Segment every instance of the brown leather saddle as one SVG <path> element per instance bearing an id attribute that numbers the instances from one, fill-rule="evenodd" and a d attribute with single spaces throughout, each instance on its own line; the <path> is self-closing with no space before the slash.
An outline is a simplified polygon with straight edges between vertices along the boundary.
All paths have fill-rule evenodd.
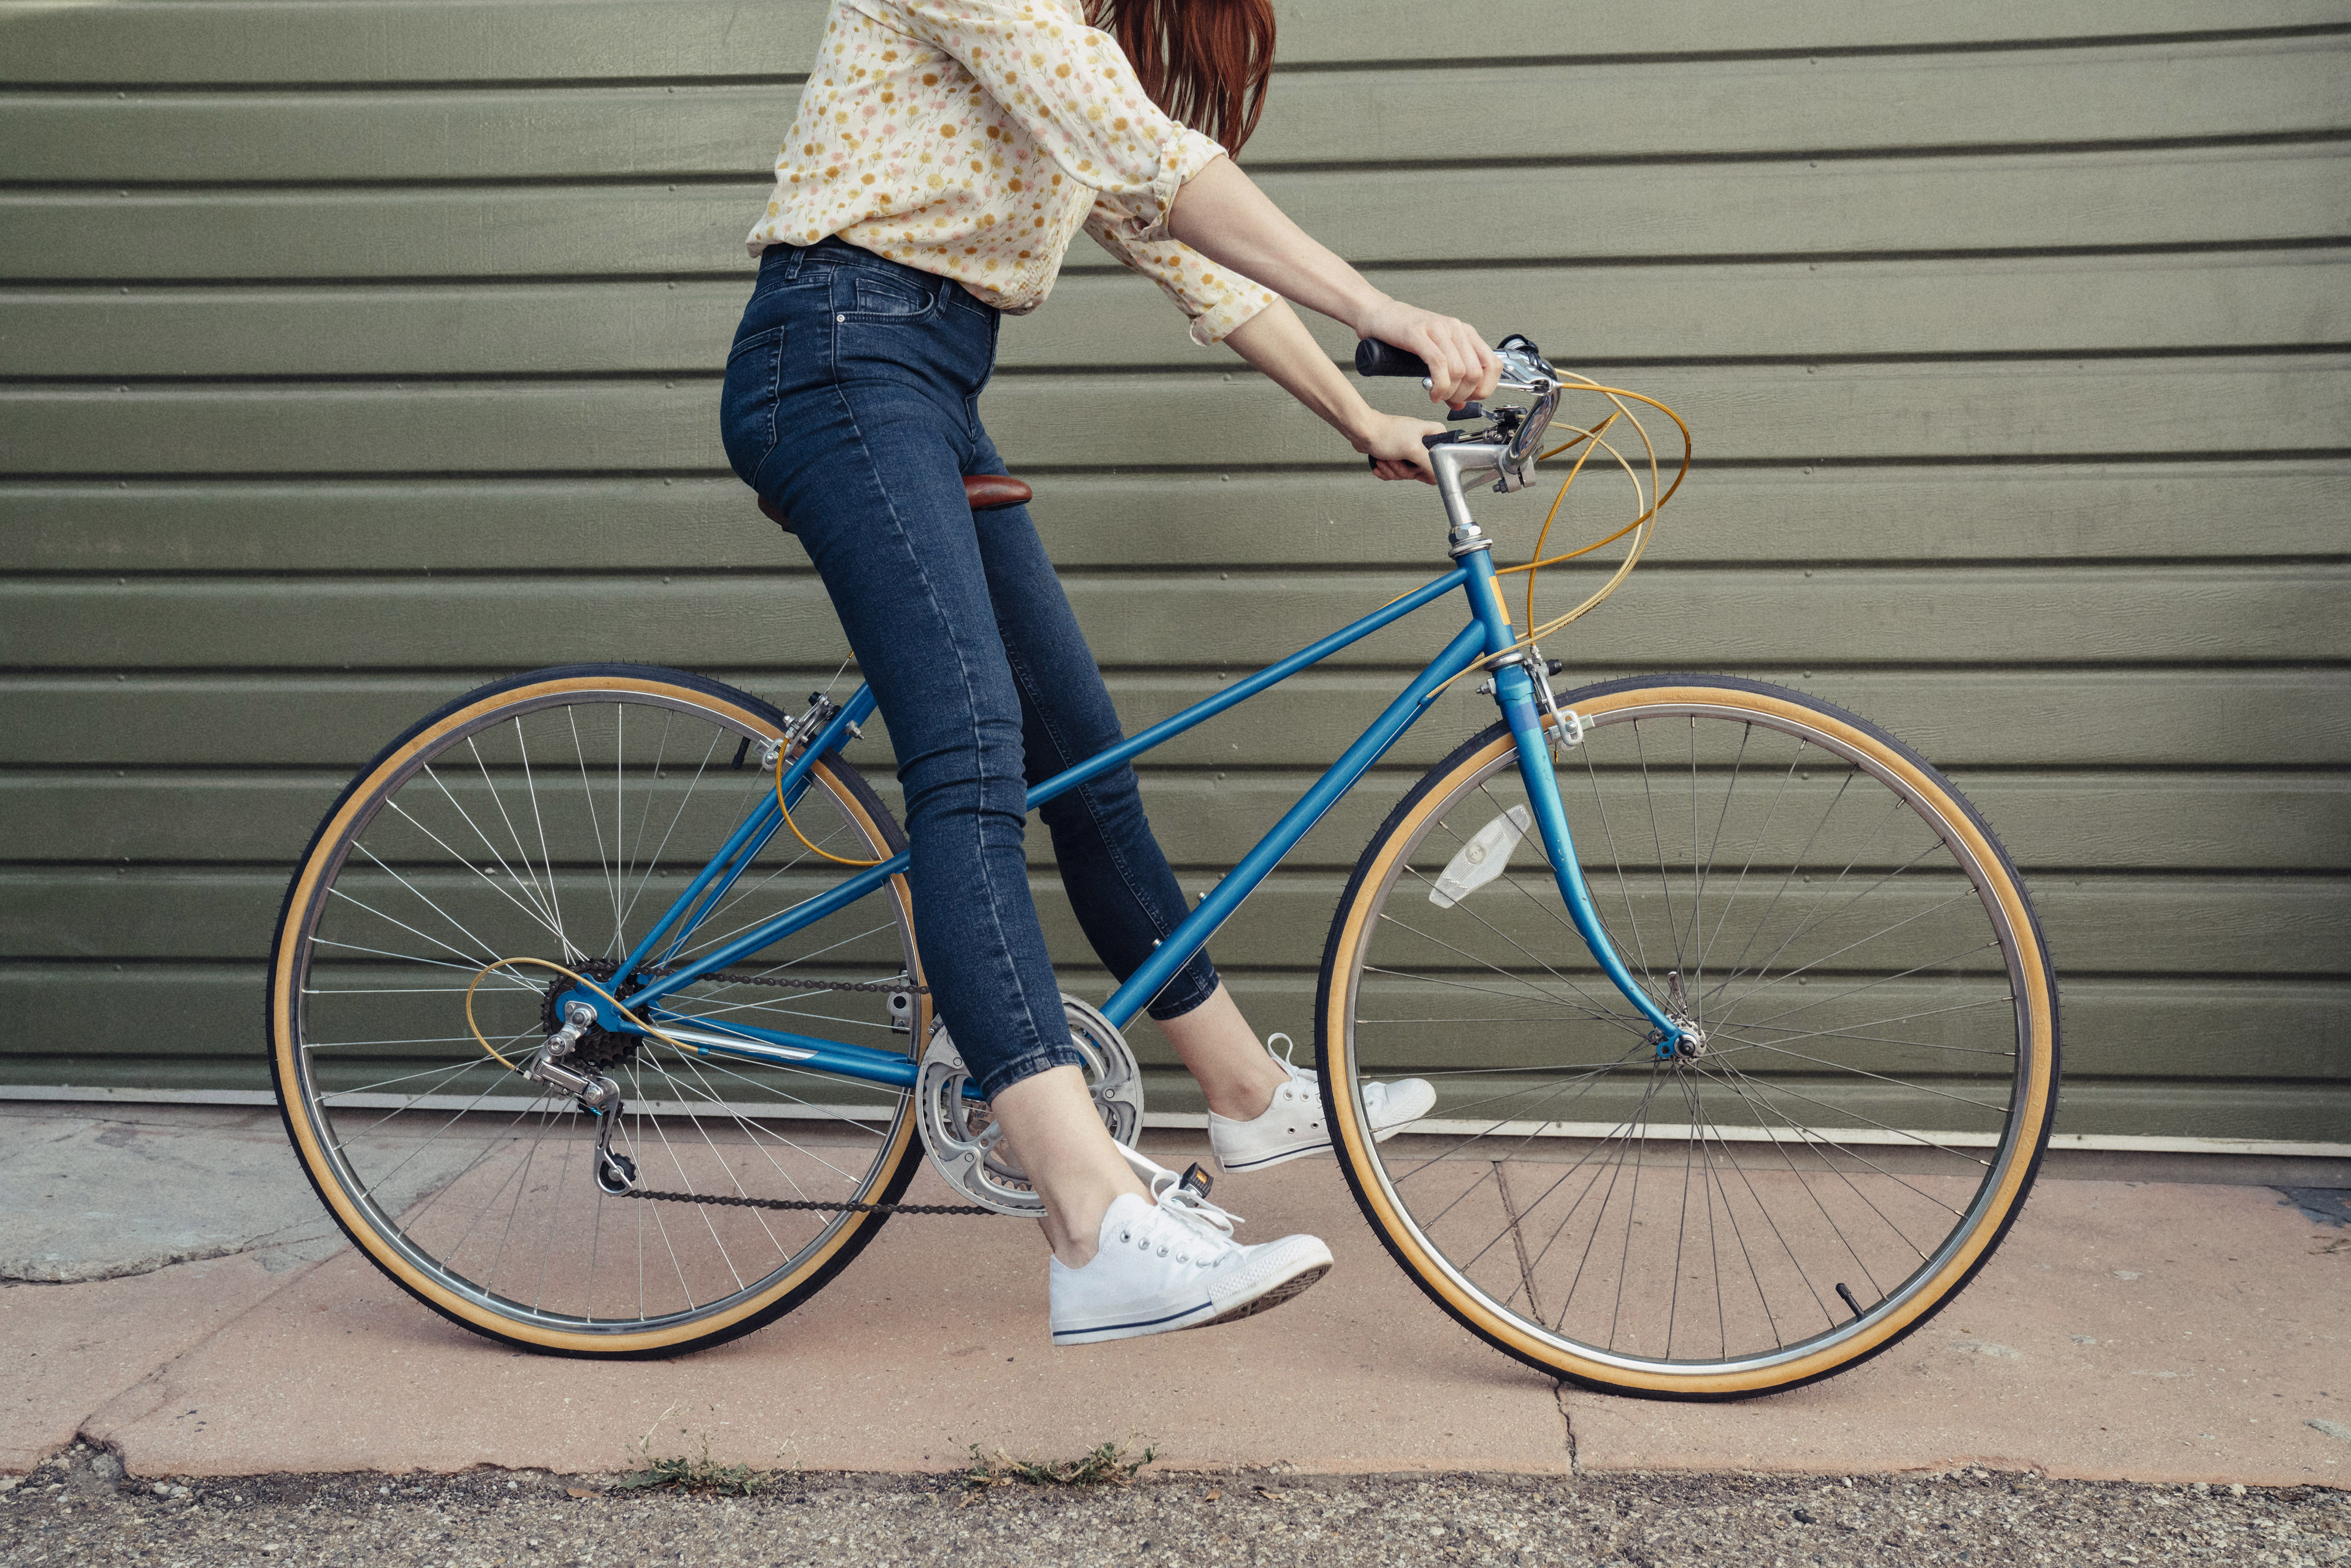
<path id="1" fill-rule="evenodd" d="M 976 512 L 1000 508 L 1028 503 L 1033 497 L 1032 487 L 1011 476 L 979 475 L 964 476 L 963 485 L 968 506 Z M 789 519 L 779 507 L 764 497 L 759 497 L 757 504 L 763 514 L 787 532 L 795 531 Z"/>

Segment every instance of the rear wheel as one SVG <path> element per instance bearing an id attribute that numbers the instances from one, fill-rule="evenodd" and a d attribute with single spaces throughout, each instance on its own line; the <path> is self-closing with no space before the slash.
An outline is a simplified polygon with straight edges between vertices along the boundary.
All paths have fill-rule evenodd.
<path id="1" fill-rule="evenodd" d="M 1519 1359 L 1593 1387 L 1656 1396 L 1729 1397 L 1789 1387 L 1851 1366 L 1917 1328 L 1980 1269 L 2021 1208 L 2049 1132 L 2059 1071 L 2055 984 L 2023 886 L 1980 815 L 1932 767 L 1865 722 L 1790 690 L 1723 677 L 1665 676 L 1593 685 L 1563 700 L 1588 728 L 1555 770 L 1584 873 L 1613 944 L 1656 1002 L 1701 1032 L 1702 1050 L 1659 1060 L 1649 1022 L 1610 986 L 1573 929 L 1527 805 L 1515 740 L 1498 723 L 1426 775 L 1374 837 L 1341 902 L 1326 948 L 1317 1011 L 1326 1111 L 1357 1199 L 1397 1260 L 1458 1322 Z M 1440 1092 L 1430 1116 L 1383 1145 L 1368 1135 L 1360 1082 L 1426 1076 Z"/>
<path id="2" fill-rule="evenodd" d="M 345 1230 L 390 1277 L 436 1311 L 484 1334 L 538 1349 L 603 1356 L 678 1353 L 747 1333 L 802 1301 L 864 1247 L 883 1218 L 821 1205 L 894 1200 L 921 1159 L 907 1092 L 818 1072 L 698 1055 L 640 1037 L 590 1032 L 567 1062 L 612 1078 L 625 1100 L 611 1145 L 655 1198 L 606 1193 L 596 1181 L 598 1118 L 486 1053 L 466 1026 L 466 988 L 494 959 L 527 957 L 605 979 L 772 785 L 758 757 L 785 721 L 770 705 L 711 680 L 639 665 L 589 665 L 538 672 L 479 688 L 419 724 L 361 771 L 327 817 L 290 884 L 273 953 L 268 1012 L 276 1083 L 289 1134 L 315 1186 Z M 930 1019 L 902 879 L 665 1001 L 677 1011 L 901 1051 L 925 1038 Z M 779 830 L 733 886 L 658 963 L 686 961 L 852 875 Z M 847 861 L 872 861 L 904 846 L 897 824 L 856 772 L 833 756 L 817 763 L 792 818 L 810 841 Z M 516 967 L 482 977 L 474 1012 L 496 1054 L 519 1063 L 558 1024 L 551 1000 L 566 982 L 549 967 Z M 807 1201 L 794 1212 L 728 1203 L 741 1198 Z"/>

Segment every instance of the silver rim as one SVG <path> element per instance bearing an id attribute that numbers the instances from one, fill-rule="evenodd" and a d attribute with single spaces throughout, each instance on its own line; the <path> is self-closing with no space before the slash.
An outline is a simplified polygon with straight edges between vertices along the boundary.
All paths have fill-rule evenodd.
<path id="1" fill-rule="evenodd" d="M 770 784 L 757 761 L 766 737 L 693 693 L 617 690 L 518 695 L 388 773 L 339 841 L 319 846 L 327 862 L 295 929 L 294 1096 L 339 1186 L 381 1240 L 441 1288 L 518 1326 L 613 1337 L 692 1326 L 773 1292 L 856 1218 L 841 1211 L 794 1211 L 604 1196 L 594 1183 L 595 1118 L 487 1059 L 465 1027 L 463 991 L 494 957 L 544 957 L 588 974 L 626 954 Z M 905 1153 L 906 1094 L 820 1073 L 696 1057 L 649 1041 L 609 1063 L 627 1103 L 611 1145 L 636 1162 L 641 1189 L 726 1197 L 870 1201 Z M 917 973 L 909 911 L 887 890 L 812 925 L 728 971 L 735 975 L 871 982 Z M 670 1002 L 682 1010 L 903 1051 L 884 993 L 705 982 Z M 676 951 L 688 959 L 849 875 L 781 832 Z M 475 998 L 484 1033 L 507 1060 L 518 1061 L 542 1038 L 548 970 L 492 973 Z M 845 808 L 847 789 L 817 775 L 793 819 L 814 843 L 852 860 L 889 852 Z M 916 997 L 912 1028 L 927 1025 L 926 998 Z"/>
<path id="2" fill-rule="evenodd" d="M 1625 1372 L 1690 1377 L 1751 1373 L 1813 1355 L 1903 1310 L 1985 1226 L 2003 1177 L 2034 1145 L 2016 1111 L 2034 1062 L 2017 934 L 1952 822 L 1876 760 L 1814 727 L 1739 704 L 1648 704 L 1608 714 L 1557 768 L 1593 903 L 1627 964 L 1655 998 L 1701 1026 L 1706 1055 L 1657 1062 L 1646 1022 L 1606 984 L 1572 931 L 1536 835 L 1517 843 L 1506 872 L 1444 910 L 1427 897 L 1480 829 L 1525 800 L 1514 748 L 1451 789 L 1364 896 L 1375 909 L 1343 984 L 1357 1080 L 1421 1074 L 1439 1090 L 1431 1115 L 1370 1155 L 1373 1179 L 1454 1286 L 1562 1354 Z"/>

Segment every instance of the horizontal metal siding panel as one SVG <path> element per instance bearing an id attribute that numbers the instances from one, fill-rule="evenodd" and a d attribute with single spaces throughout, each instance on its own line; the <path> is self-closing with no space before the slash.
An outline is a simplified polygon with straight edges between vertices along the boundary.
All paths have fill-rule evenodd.
<path id="1" fill-rule="evenodd" d="M 0 664 L 19 668 L 332 668 L 353 661 L 420 669 L 555 664 L 615 655 L 689 667 L 725 661 L 747 646 L 797 664 L 816 664 L 843 645 L 822 588 L 812 577 L 734 574 L 660 583 L 606 578 L 261 580 L 143 579 L 134 583 L 70 580 L 0 580 Z M 2342 615 L 2351 565 L 1986 570 L 1962 573 L 1786 568 L 1651 573 L 1623 609 L 1561 644 L 1589 659 L 1643 665 L 1874 658 L 1951 664 L 2250 661 L 2298 662 L 2351 660 L 2351 620 Z M 1069 594 L 1104 667 L 1267 664 L 1418 585 L 1414 578 L 1385 575 L 1118 576 L 1069 578 Z M 1333 655 L 1332 664 L 1419 663 L 1432 656 L 1461 622 L 1433 609 Z M 1562 571 L 1536 609 L 1570 607 L 1570 581 L 1593 587 L 1593 576 Z"/>
<path id="2" fill-rule="evenodd" d="M 1935 259 L 1906 262 L 1588 267 L 1569 277 L 1553 268 L 1394 272 L 1380 282 L 1401 298 L 1438 298 L 1468 319 L 1540 330 L 1562 362 L 1604 378 L 1641 380 L 1668 343 L 1676 359 L 1710 361 L 2217 351 L 2258 345 L 2351 342 L 2351 254 L 2314 250 L 2190 256 Z M 733 280 L 212 287 L 162 286 L 0 289 L 0 350 L 17 377 L 157 379 L 706 373 L 722 365 L 750 286 Z M 1006 368 L 1203 368 L 1200 351 L 1176 331 L 1133 331 L 1135 320 L 1165 328 L 1176 319 L 1150 286 L 1120 274 L 1065 277 L 1045 310 L 1004 323 L 998 362 Z M 1336 359 L 1352 357 L 1352 334 L 1317 316 L 1309 325 Z M 1606 300 L 1606 308 L 1559 319 L 1574 299 Z"/>
<path id="3" fill-rule="evenodd" d="M 2336 354 L 2118 361 L 1660 367 L 1636 379 L 1704 433 L 1703 460 L 1747 462 L 2002 460 L 2235 455 L 2340 455 L 2351 445 L 2351 360 Z M 715 375 L 673 381 L 470 382 L 378 385 L 96 386 L 18 384 L 0 390 L 0 473 L 49 476 L 722 473 Z M 991 383 L 979 410 L 998 446 L 1017 465 L 1198 469 L 1357 465 L 1324 424 L 1258 376 L 1006 374 Z M 1574 414 L 1606 410 L 1596 397 L 1576 395 L 1565 406 Z M 1657 415 L 1646 419 L 1654 441 L 1674 441 L 1671 424 Z M 1532 491 L 1481 511 L 1537 507 Z M 1409 392 L 1374 395 L 1409 407 Z"/>
<path id="4" fill-rule="evenodd" d="M 2085 977 L 2065 989 L 2068 1077 L 2079 1081 L 2144 1079 L 2147 1054 L 2191 1062 L 2183 1081 L 2211 1083 L 2263 1078 L 2262 1042 L 2324 1039 L 2328 1019 L 2351 1004 L 2351 989 L 2340 984 L 2294 980 L 2213 984 Z M 258 1065 L 260 1053 L 251 1040 L 261 964 L 131 963 L 121 967 L 0 961 L 0 997 L 27 1027 L 0 1041 L 0 1061 L 57 1053 L 60 1039 L 75 1042 L 71 1054 L 91 1060 L 141 1060 L 153 1040 L 185 1029 L 191 1054 L 242 1056 Z M 1244 1006 L 1265 1006 L 1270 1025 L 1308 1038 L 1313 977 L 1259 971 L 1227 962 L 1223 970 Z M 2346 1058 L 2303 1051 L 2281 1064 L 2307 1071 L 2313 1085 L 2346 1086 Z M 1072 990 L 1102 994 L 1108 977 L 1074 954 L 1061 972 Z M 1173 1061 L 1157 1029 L 1137 1029 L 1133 1042 L 1148 1061 Z M 2134 1038 L 2148 1042 L 2146 1055 L 2132 1047 Z"/>
<path id="5" fill-rule="evenodd" d="M 642 570 L 660 573 L 802 567 L 806 556 L 755 511 L 751 493 L 732 477 L 686 479 L 0 482 L 11 572 L 385 573 Z M 1644 571 L 1708 563 L 2210 559 L 2345 555 L 2342 497 L 2351 483 L 2351 459 L 2095 465 L 1702 469 L 1665 513 Z M 1353 566 L 1435 570 L 1442 562 L 1442 524 L 1417 486 L 1368 485 L 1353 471 L 1233 475 L 1194 485 L 1165 477 L 1030 471 L 1039 494 L 1030 509 L 1054 559 L 1066 569 Z M 1525 556 L 1538 517 L 1489 512 L 1503 559 Z M 1605 515 L 1590 500 L 1562 527 Z"/>
<path id="6" fill-rule="evenodd" d="M 1763 664 L 1744 673 L 1814 694 L 1877 723 L 1947 768 L 2059 767 L 2351 767 L 2351 671 L 2334 669 L 2002 670 L 1801 668 Z M 328 767 L 349 774 L 424 714 L 503 672 L 494 668 L 419 674 L 211 674 L 191 672 L 0 676 L 0 765 L 14 767 Z M 1148 766 L 1216 768 L 1326 766 L 1405 682 L 1404 673 L 1303 674 L 1152 752 Z M 1109 687 L 1131 732 L 1213 694 L 1227 678 L 1210 671 L 1113 672 Z M 1426 768 L 1495 719 L 1491 700 L 1468 692 L 1460 683 L 1388 754 L 1390 765 Z M 705 670 L 793 708 L 834 675 L 839 651 L 817 666 L 739 668 L 730 660 Z M 1582 657 L 1568 644 L 1573 668 L 1562 689 L 1626 669 Z M 863 767 L 886 755 L 886 724 L 877 719 L 851 757 Z"/>
<path id="7" fill-rule="evenodd" d="M 1362 171 L 1269 172 L 1259 183 L 1310 232 L 1357 265 L 1384 267 L 1470 256 L 1515 264 L 1685 258 L 2260 244 L 2343 238 L 2351 221 L 2351 150 L 2324 141 L 2304 145 L 1873 159 L 1803 158 L 1720 164 L 1472 169 L 1368 179 Z M 0 195 L 0 277 L 41 280 L 715 275 L 744 272 L 743 237 L 768 199 L 768 181 L 743 183 L 380 190 L 16 192 Z"/>
<path id="8" fill-rule="evenodd" d="M 2351 883 L 2338 878 L 2056 876 L 2040 878 L 2032 890 L 2060 974 L 2090 975 L 2336 977 L 2351 941 Z M 37 868 L 0 871 L 0 960 L 161 958 L 213 962 L 265 957 L 287 880 L 278 871 Z M 1238 968 L 1314 968 L 1343 878 L 1335 872 L 1282 872 L 1272 876 L 1220 932 L 1212 950 Z M 2270 1041 L 2268 1065 L 2280 1077 L 2340 1071 L 2345 1065 L 2340 1027 L 2301 1041 Z M 1087 949 L 1054 878 L 1032 879 L 1053 951 L 1074 958 Z M 1187 891 L 1204 891 L 1213 874 L 1196 871 L 1183 879 Z M 1927 964 L 1945 955 L 1921 946 L 1916 962 Z M 2146 1059 L 2147 1069 L 2166 1071 L 2183 1065 Z"/>
<path id="9" fill-rule="evenodd" d="M 377 0 L 344 4 L 150 0 L 134 5 L 26 7 L 0 16 L 0 47 L 16 81 L 81 84 L 467 81 L 798 77 L 807 69 L 825 12 L 821 0 L 789 0 L 751 7 L 713 0 L 564 0 L 551 4 L 491 0 Z M 1278 8 L 1282 61 L 1290 66 L 1366 60 L 1489 63 L 1501 41 L 1522 57 L 1940 47 L 2240 29 L 2345 26 L 2351 13 L 2339 0 L 2248 0 L 2218 12 L 2207 0 L 1988 0 L 1958 8 L 1938 0 L 1888 0 L 1861 7 L 1838 0 L 1795 0 L 1763 7 L 1724 0 L 1671 7 L 1566 8 L 1551 0 L 1489 0 L 1472 26 L 1437 26 L 1418 0 L 1358 0 L 1343 5 L 1287 0 Z"/>
<path id="10" fill-rule="evenodd" d="M 2351 777 L 2340 774 L 2065 774 L 2043 778 L 1997 773 L 1958 780 L 2022 870 L 2351 872 Z M 0 777 L 0 862 L 66 863 L 289 864 L 346 780 L 339 774 L 194 773 L 170 768 L 125 772 L 78 770 Z M 1175 863 L 1196 868 L 1231 866 L 1313 781 L 1313 773 L 1247 771 L 1209 775 L 1161 771 L 1149 775 L 1144 796 L 1155 831 Z M 1417 775 L 1386 769 L 1370 776 L 1328 814 L 1284 862 L 1290 868 L 1347 868 Z M 893 810 L 904 814 L 883 747 L 860 744 L 857 762 Z M 1048 869 L 1055 862 L 1049 835 L 1033 828 L 1029 843 L 1032 865 Z M 1605 795 L 1613 815 L 1626 790 L 1619 781 Z M 697 865 L 705 846 L 680 845 Z"/>
<path id="11" fill-rule="evenodd" d="M 1457 112 L 1463 103 L 1559 103 L 1573 112 L 1512 122 L 1506 151 L 1514 160 L 1708 159 L 1801 148 L 1886 151 L 1942 146 L 2105 143 L 2317 133 L 2351 124 L 2351 100 L 2341 91 L 2351 42 L 2340 37 L 2017 51 L 1988 56 L 1882 56 L 1510 66 L 1432 72 L 1331 69 L 1281 77 L 1245 152 L 1253 172 L 1296 162 L 1395 167 L 1418 162 L 1482 162 L 1503 152 L 1489 120 Z M 797 110 L 798 89 L 763 84 L 400 91 L 19 94 L 0 101 L 0 181 L 135 184 L 735 176 L 764 167 Z"/>

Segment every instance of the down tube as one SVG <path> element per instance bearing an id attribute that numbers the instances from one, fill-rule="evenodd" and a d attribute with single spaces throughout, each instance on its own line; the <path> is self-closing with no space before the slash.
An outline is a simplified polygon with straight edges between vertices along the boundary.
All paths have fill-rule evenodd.
<path id="1" fill-rule="evenodd" d="M 1288 852 L 1402 735 L 1447 682 L 1468 668 L 1486 652 L 1487 631 L 1475 622 L 1457 636 L 1196 908 L 1102 1007 L 1113 1027 L 1123 1029 L 1262 882 Z"/>

